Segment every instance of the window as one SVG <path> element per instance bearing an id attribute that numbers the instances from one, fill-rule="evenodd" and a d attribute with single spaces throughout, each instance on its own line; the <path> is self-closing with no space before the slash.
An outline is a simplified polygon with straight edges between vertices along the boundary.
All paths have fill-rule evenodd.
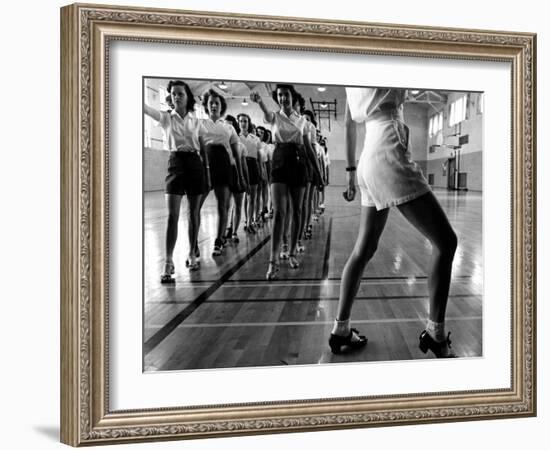
<path id="1" fill-rule="evenodd" d="M 168 104 L 166 100 L 169 94 L 167 90 L 162 86 L 160 86 L 159 89 L 159 96 L 160 110 L 167 111 L 171 109 Z"/>
<path id="2" fill-rule="evenodd" d="M 144 133 L 144 147 L 147 148 L 151 148 L 151 138 L 150 131 L 151 125 L 150 120 L 151 120 L 147 115 L 145 119 L 146 123 Z"/>
<path id="3" fill-rule="evenodd" d="M 451 105 L 449 117 L 449 126 L 453 126 L 465 120 L 467 115 L 467 104 L 468 104 L 466 94 L 452 103 Z"/>
<path id="4" fill-rule="evenodd" d="M 429 137 L 432 137 L 442 130 L 443 122 L 443 113 L 441 112 L 431 117 L 429 121 Z"/>
<path id="5" fill-rule="evenodd" d="M 483 114 L 484 112 L 484 94 L 482 93 L 480 94 L 479 95 L 477 105 L 477 113 L 479 114 Z"/>

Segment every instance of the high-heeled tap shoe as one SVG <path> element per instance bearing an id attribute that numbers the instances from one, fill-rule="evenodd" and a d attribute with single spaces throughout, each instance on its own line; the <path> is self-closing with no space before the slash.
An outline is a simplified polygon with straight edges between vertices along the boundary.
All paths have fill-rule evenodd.
<path id="1" fill-rule="evenodd" d="M 368 339 L 364 335 L 359 335 L 359 331 L 355 328 L 351 328 L 349 335 L 345 336 L 336 335 L 331 333 L 329 340 L 329 345 L 331 349 L 332 353 L 337 354 L 348 353 L 355 350 L 359 349 L 363 347 L 367 344 Z M 355 334 L 356 339 L 353 338 Z M 344 349 L 348 349 L 345 352 Z"/>
<path id="2" fill-rule="evenodd" d="M 276 261 L 270 261 L 269 264 L 268 270 L 266 274 L 266 278 L 268 281 L 271 280 L 275 279 L 279 270 L 279 263 Z"/>
<path id="3" fill-rule="evenodd" d="M 161 284 L 174 284 L 175 280 L 172 275 L 175 273 L 175 267 L 173 262 L 166 262 L 165 264 L 165 268 L 164 272 L 161 276 L 160 280 Z"/>
<path id="4" fill-rule="evenodd" d="M 421 334 L 419 338 L 419 347 L 422 352 L 426 354 L 429 349 L 438 358 L 455 358 L 457 357 L 451 347 L 450 332 L 448 333 L 447 337 L 444 341 L 440 342 L 435 341 L 425 329 Z"/>

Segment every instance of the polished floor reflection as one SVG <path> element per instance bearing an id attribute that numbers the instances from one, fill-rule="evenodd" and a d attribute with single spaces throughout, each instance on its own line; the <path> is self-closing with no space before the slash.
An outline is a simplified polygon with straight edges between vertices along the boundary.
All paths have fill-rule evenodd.
<path id="1" fill-rule="evenodd" d="M 166 211 L 163 192 L 147 192 L 144 197 L 144 338 L 143 347 L 144 371 L 310 364 L 342 362 L 404 360 L 431 358 L 418 350 L 418 337 L 423 328 L 428 306 L 426 271 L 431 246 L 396 210 L 392 210 L 377 253 L 366 269 L 353 309 L 352 324 L 369 338 L 368 346 L 356 353 L 335 356 L 331 353 L 327 342 L 336 312 L 341 272 L 355 240 L 359 217 L 359 201 L 348 203 L 343 201 L 340 187 L 328 187 L 327 192 L 326 211 L 314 225 L 313 240 L 305 241 L 306 251 L 300 258 L 301 268 L 291 269 L 283 262 L 278 280 L 269 282 L 265 280 L 269 250 L 270 223 L 253 236 L 240 231 L 240 244 L 229 244 L 222 257 L 212 257 L 216 221 L 214 200 L 212 192 L 203 207 L 199 244 L 201 252 L 201 269 L 192 273 L 184 268 L 187 252 L 185 199 L 180 220 L 180 237 L 175 251 L 176 281 L 175 285 L 161 285 L 158 279 L 162 270 Z M 480 193 L 442 191 L 435 191 L 459 238 L 447 311 L 447 327 L 452 333 L 452 346 L 460 357 L 482 357 L 482 296 L 483 270 L 482 247 L 482 197 Z"/>

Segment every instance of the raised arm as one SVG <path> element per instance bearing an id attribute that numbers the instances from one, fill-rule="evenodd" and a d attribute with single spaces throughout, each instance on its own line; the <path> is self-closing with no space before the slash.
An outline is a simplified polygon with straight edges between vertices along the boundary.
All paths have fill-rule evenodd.
<path id="1" fill-rule="evenodd" d="M 160 111 L 150 106 L 145 103 L 144 106 L 144 110 L 145 114 L 149 116 L 153 119 L 158 122 L 160 121 L 161 115 Z"/>
<path id="2" fill-rule="evenodd" d="M 269 123 L 273 123 L 274 119 L 274 113 L 267 108 L 260 95 L 256 92 L 251 92 L 250 97 L 251 101 L 252 101 L 258 104 L 262 110 L 264 117 L 265 122 Z"/>

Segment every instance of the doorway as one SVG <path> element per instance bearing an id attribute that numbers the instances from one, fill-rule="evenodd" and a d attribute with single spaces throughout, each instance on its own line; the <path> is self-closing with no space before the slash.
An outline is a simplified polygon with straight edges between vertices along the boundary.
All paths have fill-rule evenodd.
<path id="1" fill-rule="evenodd" d="M 455 189 L 456 185 L 456 157 L 452 157 L 454 158 L 449 158 L 447 162 L 447 188 L 453 190 Z"/>

